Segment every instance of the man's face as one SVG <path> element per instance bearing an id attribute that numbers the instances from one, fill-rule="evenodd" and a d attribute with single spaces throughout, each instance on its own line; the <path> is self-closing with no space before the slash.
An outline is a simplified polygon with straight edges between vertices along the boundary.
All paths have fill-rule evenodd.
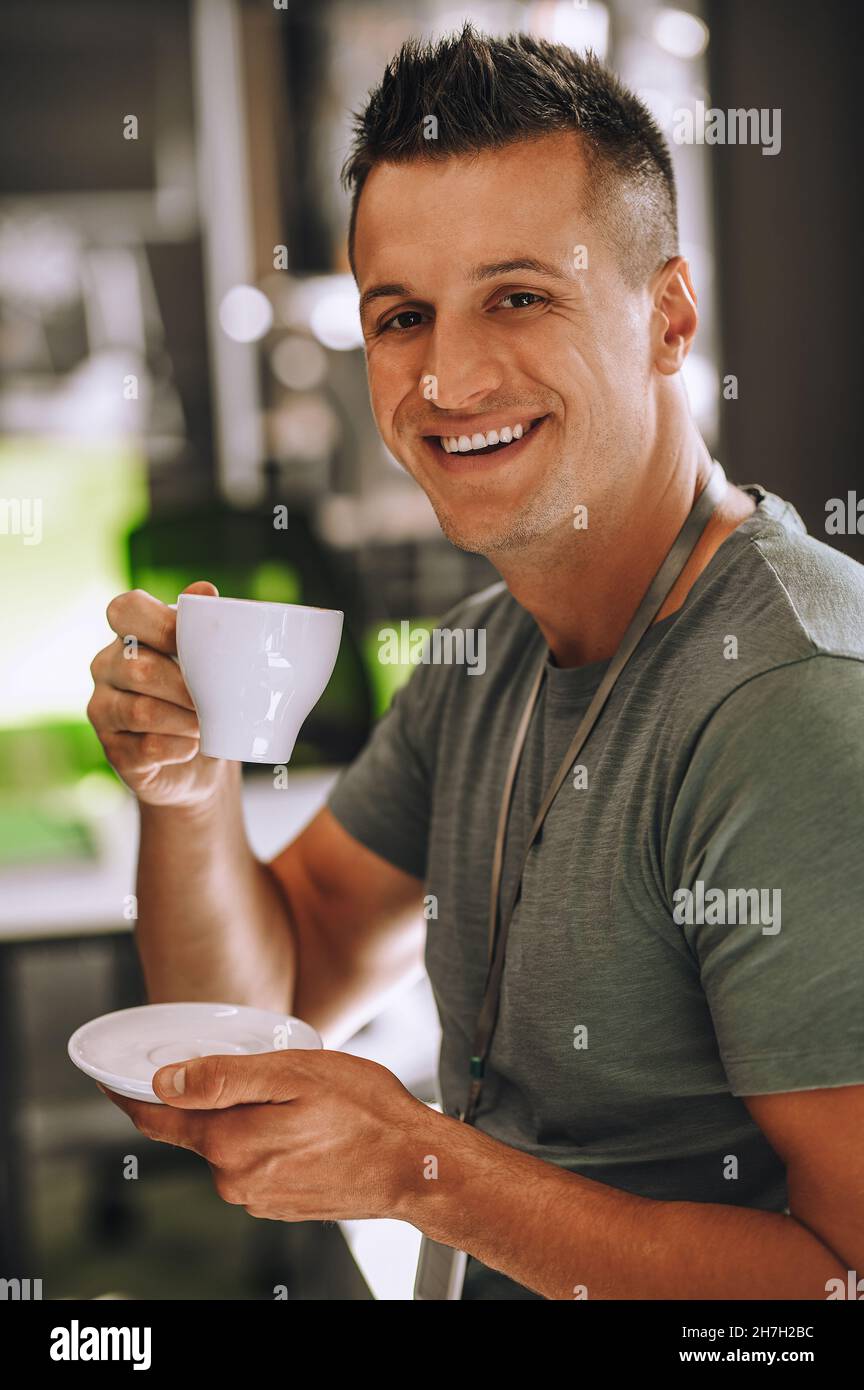
<path id="1" fill-rule="evenodd" d="M 579 212 L 586 173 L 576 134 L 562 133 L 471 156 L 373 167 L 359 201 L 355 250 L 373 413 L 386 446 L 427 493 L 444 533 L 459 547 L 487 555 L 519 549 L 572 527 L 575 506 L 613 503 L 616 484 L 649 448 L 651 413 L 650 288 L 628 288 L 612 247 Z M 446 450 L 441 441 L 487 439 L 495 430 L 499 445 L 469 452 Z"/>

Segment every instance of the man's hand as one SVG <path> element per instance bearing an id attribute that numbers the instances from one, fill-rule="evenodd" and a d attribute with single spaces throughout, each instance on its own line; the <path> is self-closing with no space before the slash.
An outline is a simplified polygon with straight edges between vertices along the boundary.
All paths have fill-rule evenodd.
<path id="1" fill-rule="evenodd" d="M 154 1076 L 153 1087 L 165 1106 L 130 1100 L 100 1087 L 148 1138 L 193 1150 L 209 1162 L 217 1191 L 224 1201 L 243 1206 L 251 1216 L 287 1221 L 360 1219 L 398 1215 L 402 1193 L 420 1177 L 423 1145 L 419 1137 L 433 1112 L 413 1097 L 389 1070 L 374 1062 L 334 1050 L 285 1050 L 257 1055 L 204 1057 L 161 1068 Z M 178 1074 L 182 1091 L 174 1089 Z"/>
<path id="2" fill-rule="evenodd" d="M 95 688 L 86 712 L 99 738 L 109 763 L 142 803 L 161 806 L 194 806 L 213 799 L 227 764 L 199 753 L 199 719 L 178 665 L 172 658 L 176 653 L 176 609 L 136 589 L 113 598 L 107 608 L 108 623 L 117 637 L 97 654 L 90 666 Z M 195 581 L 182 592 L 217 596 L 216 587 L 208 581 Z"/>

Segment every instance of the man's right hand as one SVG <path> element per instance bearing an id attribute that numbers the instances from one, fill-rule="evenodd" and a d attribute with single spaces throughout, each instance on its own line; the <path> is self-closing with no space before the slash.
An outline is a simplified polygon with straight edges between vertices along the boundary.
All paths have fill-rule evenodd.
<path id="1" fill-rule="evenodd" d="M 189 806 L 204 803 L 217 793 L 226 763 L 200 754 L 198 716 L 178 665 L 171 658 L 176 652 L 176 610 L 139 589 L 116 596 L 108 605 L 106 617 L 117 638 L 95 656 L 90 668 L 95 688 L 86 710 L 110 764 L 143 804 L 166 806 Z M 217 595 L 216 587 L 205 580 L 188 585 L 184 592 Z"/>

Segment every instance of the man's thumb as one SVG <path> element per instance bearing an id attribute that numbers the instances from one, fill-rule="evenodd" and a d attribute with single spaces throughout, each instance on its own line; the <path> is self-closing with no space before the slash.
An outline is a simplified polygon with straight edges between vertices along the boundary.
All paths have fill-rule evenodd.
<path id="1" fill-rule="evenodd" d="M 299 1077 L 290 1075 L 291 1068 L 284 1063 L 287 1054 L 285 1050 L 274 1053 L 242 1055 L 238 1056 L 218 1054 L 190 1059 L 185 1063 L 165 1066 L 155 1073 L 151 1084 L 158 1097 L 175 1107 L 195 1109 L 220 1109 L 246 1103 L 280 1102 L 295 1098 L 299 1093 Z"/>

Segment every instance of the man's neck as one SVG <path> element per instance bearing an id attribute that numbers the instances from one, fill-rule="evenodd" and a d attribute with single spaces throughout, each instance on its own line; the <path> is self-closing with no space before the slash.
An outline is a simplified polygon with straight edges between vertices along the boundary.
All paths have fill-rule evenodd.
<path id="1" fill-rule="evenodd" d="M 680 457 L 665 474 L 650 472 L 642 486 L 633 490 L 623 511 L 616 496 L 614 524 L 592 526 L 591 514 L 584 530 L 561 533 L 527 552 L 490 556 L 517 602 L 535 617 L 558 667 L 574 667 L 612 658 L 643 596 L 710 475 L 713 461 L 701 441 L 687 460 Z M 756 508 L 753 497 L 727 482 L 726 492 L 654 621 L 659 621 L 681 607 L 691 587 L 728 535 Z"/>

